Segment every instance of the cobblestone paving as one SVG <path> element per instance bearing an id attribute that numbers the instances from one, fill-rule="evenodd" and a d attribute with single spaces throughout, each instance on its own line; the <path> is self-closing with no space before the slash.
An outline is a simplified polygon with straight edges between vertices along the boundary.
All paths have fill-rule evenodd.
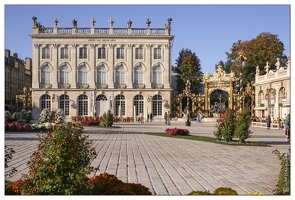
<path id="1" fill-rule="evenodd" d="M 288 151 L 289 147 L 282 130 L 269 130 L 258 128 L 253 128 L 254 132 L 252 137 L 249 140 L 272 143 L 273 147 L 248 147 L 223 145 L 203 142 L 172 138 L 161 137 L 147 134 L 148 133 L 163 133 L 167 127 L 161 123 L 147 123 L 143 124 L 129 123 L 130 124 L 114 124 L 122 127 L 120 128 L 105 129 L 85 128 L 85 134 L 89 135 L 89 139 L 93 141 L 93 146 L 96 150 L 98 154 L 91 165 L 100 169 L 96 174 L 105 172 L 116 175 L 119 179 L 125 182 L 136 183 L 140 183 L 148 187 L 154 195 L 185 195 L 194 190 L 208 190 L 212 192 L 219 187 L 230 187 L 234 189 L 241 195 L 256 191 L 271 195 L 277 183 L 280 170 L 280 161 L 272 151 L 278 149 L 282 152 Z M 16 167 L 18 173 L 9 180 L 15 181 L 21 178 L 21 173 L 28 173 L 27 163 L 31 155 L 37 148 L 38 142 L 36 139 L 36 133 L 17 133 L 7 132 L 5 135 L 5 144 L 13 148 L 17 153 L 13 155 L 13 159 L 9 164 L 10 167 Z M 172 123 L 172 127 L 186 128 L 190 130 L 191 134 L 213 136 L 214 124 L 210 123 L 194 124 L 190 127 L 182 127 L 182 124 Z"/>

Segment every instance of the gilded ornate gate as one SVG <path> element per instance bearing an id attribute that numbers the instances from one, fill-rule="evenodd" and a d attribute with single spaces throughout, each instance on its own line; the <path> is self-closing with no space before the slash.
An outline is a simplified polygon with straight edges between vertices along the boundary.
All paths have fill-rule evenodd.
<path id="1" fill-rule="evenodd" d="M 219 90 L 226 91 L 228 94 L 228 108 L 234 110 L 236 114 L 241 111 L 244 106 L 244 101 L 246 96 L 251 96 L 251 113 L 253 113 L 254 107 L 254 92 L 251 87 L 249 82 L 244 93 L 240 95 L 240 92 L 235 93 L 234 88 L 234 83 L 237 78 L 233 72 L 227 75 L 220 64 L 212 76 L 207 73 L 204 76 L 204 94 L 197 94 L 191 93 L 187 94 L 183 89 L 183 93 L 172 96 L 172 110 L 171 112 L 173 116 L 178 117 L 182 117 L 183 111 L 186 105 L 182 105 L 182 99 L 188 96 L 192 103 L 191 110 L 191 117 L 194 117 L 200 114 L 205 117 L 213 116 L 210 112 L 209 113 L 211 104 L 210 99 L 211 95 L 214 91 Z"/>

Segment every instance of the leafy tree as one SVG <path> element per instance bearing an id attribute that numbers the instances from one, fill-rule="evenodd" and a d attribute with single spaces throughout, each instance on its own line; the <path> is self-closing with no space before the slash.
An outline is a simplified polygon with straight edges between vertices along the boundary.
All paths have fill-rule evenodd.
<path id="1" fill-rule="evenodd" d="M 198 57 L 191 50 L 187 49 L 183 49 L 179 52 L 179 56 L 176 60 L 176 65 L 174 69 L 174 72 L 178 73 L 177 78 L 177 89 L 176 89 L 178 93 L 182 93 L 185 88 L 185 84 L 187 80 L 190 80 L 191 84 L 192 92 L 199 93 L 201 85 L 200 84 L 202 81 L 203 74 L 201 70 L 200 61 Z"/>
<path id="2" fill-rule="evenodd" d="M 243 86 L 245 87 L 247 83 L 253 81 L 255 77 L 256 71 L 256 67 L 259 66 L 261 73 L 265 73 L 265 68 L 267 60 L 270 67 L 274 68 L 278 58 L 279 58 L 282 66 L 285 66 L 287 62 L 287 56 L 283 54 L 284 48 L 284 44 L 280 40 L 277 35 L 272 34 L 268 32 L 263 32 L 255 38 L 249 41 L 243 41 L 239 40 L 233 44 L 231 48 L 231 52 L 226 52 L 227 58 L 227 62 L 232 64 L 231 65 L 230 69 L 234 71 L 237 75 L 240 71 L 237 62 L 236 62 L 240 55 L 246 59 L 245 65 L 243 71 Z"/>

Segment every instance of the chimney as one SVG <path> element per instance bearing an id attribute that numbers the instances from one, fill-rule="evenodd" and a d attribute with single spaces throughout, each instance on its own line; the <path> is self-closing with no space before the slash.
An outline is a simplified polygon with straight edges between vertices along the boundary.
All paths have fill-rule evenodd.
<path id="1" fill-rule="evenodd" d="M 13 56 L 14 58 L 18 58 L 18 54 L 16 53 L 14 53 Z"/>
<path id="2" fill-rule="evenodd" d="M 10 50 L 9 49 L 5 49 L 5 57 L 9 58 L 10 56 Z"/>

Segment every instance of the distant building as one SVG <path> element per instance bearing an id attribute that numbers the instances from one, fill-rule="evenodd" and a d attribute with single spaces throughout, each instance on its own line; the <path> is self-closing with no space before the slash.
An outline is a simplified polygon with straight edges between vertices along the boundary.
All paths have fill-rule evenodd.
<path id="1" fill-rule="evenodd" d="M 78 28 L 76 19 L 72 21 L 73 26 L 68 28 L 57 28 L 58 21 L 54 18 L 54 27 L 50 28 L 44 27 L 33 17 L 32 41 L 33 51 L 33 71 L 32 96 L 33 118 L 38 119 L 40 112 L 45 108 L 54 111 L 62 108 L 67 120 L 74 116 L 102 116 L 109 108 L 116 117 L 135 117 L 142 113 L 145 119 L 148 113 L 153 113 L 154 119 L 162 119 L 165 112 L 171 109 L 171 51 L 172 47 L 171 43 L 174 37 L 171 33 L 171 17 L 167 21 L 164 28 L 150 28 L 151 22 L 147 19 L 145 28 L 131 28 L 133 22 L 127 21 L 127 28 L 113 28 L 113 19 L 109 20 L 109 28 L 94 28 L 95 20 L 91 19 L 91 28 Z"/>
<path id="2" fill-rule="evenodd" d="M 22 60 L 19 58 L 17 53 L 14 53 L 12 57 L 10 54 L 10 50 L 6 49 L 5 50 L 5 110 L 9 110 L 10 112 L 21 111 L 22 109 L 22 102 L 16 99 L 16 95 L 24 93 L 23 92 L 23 88 L 25 87 L 29 90 L 32 84 L 32 77 L 31 72 L 32 66 L 32 62 L 31 58 L 25 58 L 25 60 Z"/>
<path id="3" fill-rule="evenodd" d="M 291 77 L 290 70 L 291 66 L 290 59 L 290 55 L 288 58 L 288 64 L 287 68 L 281 67 L 279 60 L 277 58 L 276 69 L 271 70 L 267 61 L 265 68 L 267 73 L 263 75 L 259 75 L 260 73 L 259 67 L 257 67 L 255 81 L 255 106 L 254 110 L 257 117 L 265 117 L 270 115 L 270 117 L 275 119 L 279 117 L 282 118 L 286 113 L 286 115 L 290 113 L 291 81 L 290 78 Z"/>

